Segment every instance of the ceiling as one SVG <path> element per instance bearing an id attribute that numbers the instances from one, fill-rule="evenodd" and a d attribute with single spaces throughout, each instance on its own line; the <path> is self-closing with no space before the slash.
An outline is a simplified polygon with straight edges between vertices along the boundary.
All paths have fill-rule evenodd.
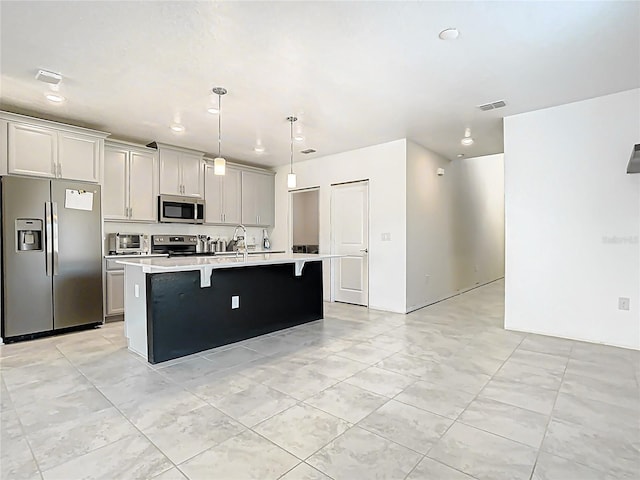
<path id="1" fill-rule="evenodd" d="M 0 2 L 1 26 L 1 73 L 0 106 L 4 109 L 111 131 L 114 137 L 144 143 L 159 141 L 215 153 L 217 149 L 217 116 L 206 113 L 206 108 L 217 103 L 211 87 L 224 86 L 229 92 L 222 100 L 222 155 L 250 164 L 274 166 L 289 162 L 289 115 L 295 114 L 304 140 L 296 143 L 296 151 L 313 147 L 318 153 L 307 156 L 296 153 L 297 161 L 407 137 L 452 160 L 459 154 L 475 156 L 503 152 L 502 117 L 640 87 L 640 2 L 242 2 L 6 1 Z M 33 78 L 40 67 L 64 75 L 59 91 L 68 100 L 57 106 L 43 98 L 49 86 Z M 441 41 L 437 33 L 448 27 L 456 27 L 461 34 L 456 41 Z M 476 105 L 503 99 L 508 103 L 504 109 L 482 112 Z M 468 126 L 475 144 L 465 148 L 459 143 Z M 168 128 L 177 122 L 187 129 L 179 135 Z M 252 150 L 258 142 L 266 151 L 259 155 Z"/>

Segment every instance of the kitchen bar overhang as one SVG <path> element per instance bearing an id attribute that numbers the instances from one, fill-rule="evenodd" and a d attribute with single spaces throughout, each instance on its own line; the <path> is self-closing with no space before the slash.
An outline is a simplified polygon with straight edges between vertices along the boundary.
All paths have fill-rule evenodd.
<path id="1" fill-rule="evenodd" d="M 323 260 L 339 257 L 335 255 L 298 254 L 265 254 L 250 256 L 246 261 L 242 257 L 224 256 L 124 259 L 118 263 L 125 265 L 125 332 L 130 350 L 144 357 L 151 363 L 157 363 L 258 336 L 323 318 L 323 283 L 322 274 Z"/>

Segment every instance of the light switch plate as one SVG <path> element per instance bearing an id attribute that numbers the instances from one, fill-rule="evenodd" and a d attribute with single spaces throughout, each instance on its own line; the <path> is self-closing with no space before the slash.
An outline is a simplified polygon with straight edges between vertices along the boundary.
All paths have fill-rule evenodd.
<path id="1" fill-rule="evenodd" d="M 619 297 L 618 309 L 620 310 L 624 310 L 628 311 L 630 308 L 630 299 L 625 297 Z"/>
<path id="2" fill-rule="evenodd" d="M 381 234 L 381 240 L 384 241 L 391 241 L 391 236 L 390 232 L 386 232 Z"/>
<path id="3" fill-rule="evenodd" d="M 239 296 L 232 296 L 231 308 L 234 309 L 238 309 L 239 307 Z"/>
<path id="4" fill-rule="evenodd" d="M 140 293 L 139 284 L 134 284 L 134 294 L 135 298 L 139 298 L 140 297 Z"/>

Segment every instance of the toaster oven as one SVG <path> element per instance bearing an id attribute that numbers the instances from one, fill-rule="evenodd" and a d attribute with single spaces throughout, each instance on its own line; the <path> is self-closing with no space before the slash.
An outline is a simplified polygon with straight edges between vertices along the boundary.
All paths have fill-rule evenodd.
<path id="1" fill-rule="evenodd" d="M 148 238 L 147 234 L 127 233 L 111 233 L 109 236 L 109 253 L 118 255 L 123 254 L 140 254 L 147 253 L 149 249 Z"/>

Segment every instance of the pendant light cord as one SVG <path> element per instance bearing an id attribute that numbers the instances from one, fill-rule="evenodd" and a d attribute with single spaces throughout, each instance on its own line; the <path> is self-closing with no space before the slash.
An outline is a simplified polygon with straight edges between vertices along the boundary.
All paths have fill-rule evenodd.
<path id="1" fill-rule="evenodd" d="M 293 174 L 293 124 L 294 122 L 293 117 L 290 121 L 290 133 L 291 131 L 290 138 L 290 148 L 291 152 L 290 161 L 290 173 Z"/>
<path id="2" fill-rule="evenodd" d="M 218 100 L 219 98 L 218 107 L 218 121 L 219 125 L 218 134 L 218 156 L 220 159 L 221 155 L 221 94 L 218 94 Z"/>

